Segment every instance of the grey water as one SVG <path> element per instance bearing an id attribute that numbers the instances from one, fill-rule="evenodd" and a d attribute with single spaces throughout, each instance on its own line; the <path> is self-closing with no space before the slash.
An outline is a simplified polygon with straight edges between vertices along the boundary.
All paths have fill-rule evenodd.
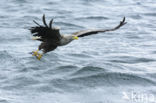
<path id="1" fill-rule="evenodd" d="M 65 0 L 0 0 L 0 103 L 77 103 L 155 103 L 156 99 L 156 10 L 156 0 Z M 60 32 L 67 35 L 77 31 L 93 28 L 110 28 L 116 26 L 122 19 L 125 16 L 128 23 L 116 31 L 96 34 L 97 35 L 88 36 L 74 41 L 68 45 L 58 48 L 54 51 L 45 54 L 40 61 L 33 57 L 29 52 L 36 50 L 41 42 L 32 40 L 29 28 L 36 25 L 31 21 L 35 20 L 42 24 L 41 18 L 44 13 L 47 17 L 47 21 L 54 18 L 53 26 L 60 27 L 61 31 Z"/>

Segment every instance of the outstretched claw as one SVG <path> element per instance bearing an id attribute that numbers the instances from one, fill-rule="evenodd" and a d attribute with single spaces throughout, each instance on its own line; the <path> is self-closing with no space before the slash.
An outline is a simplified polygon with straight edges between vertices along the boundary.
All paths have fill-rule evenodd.
<path id="1" fill-rule="evenodd" d="M 38 53 L 38 55 L 36 55 L 37 59 L 40 60 L 41 59 L 43 55 Z"/>
<path id="2" fill-rule="evenodd" d="M 38 51 L 33 51 L 32 54 L 34 56 L 39 60 L 41 59 L 43 55 L 37 52 L 40 50 L 36 50 Z"/>
<path id="3" fill-rule="evenodd" d="M 38 54 L 38 52 L 39 50 L 35 51 L 33 51 L 32 54 L 33 56 L 37 56 Z"/>

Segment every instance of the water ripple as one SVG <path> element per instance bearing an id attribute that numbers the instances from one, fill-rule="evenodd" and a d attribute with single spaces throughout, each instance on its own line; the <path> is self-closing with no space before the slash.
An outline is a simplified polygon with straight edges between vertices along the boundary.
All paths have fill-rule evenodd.
<path id="1" fill-rule="evenodd" d="M 111 86 L 126 85 L 141 85 L 139 86 L 144 85 L 144 86 L 151 85 L 155 85 L 156 83 L 153 81 L 144 77 L 137 75 L 133 74 L 121 73 L 105 72 L 101 73 L 97 73 L 93 75 L 85 76 L 86 75 L 80 76 L 73 76 L 73 78 L 70 78 L 68 81 L 68 82 L 81 85 L 89 86 L 93 86 L 93 87 L 98 85 L 100 86 L 102 85 L 105 86 L 103 85 L 107 86 L 107 85 Z"/>
<path id="2" fill-rule="evenodd" d="M 121 99 L 121 95 L 123 91 L 143 91 L 143 93 L 156 93 L 155 84 L 156 86 L 156 69 L 155 71 L 156 63 L 156 53 L 155 46 L 156 42 L 155 27 L 156 21 L 155 16 L 156 4 L 155 0 L 148 0 L 141 1 L 131 0 L 127 1 L 121 0 L 104 0 L 100 1 L 90 0 L 71 0 L 67 1 L 61 0 L 35 0 L 33 1 L 27 0 L 5 0 L 0 0 L 0 44 L 0 95 L 0 102 L 5 103 L 29 103 L 40 102 L 51 103 L 51 101 L 55 103 L 108 103 L 106 102 L 114 103 L 118 102 L 121 103 L 125 103 L 124 99 Z M 58 48 L 55 51 L 45 54 L 40 61 L 28 54 L 40 45 L 40 42 L 36 41 L 32 41 L 29 29 L 30 27 L 35 25 L 32 20 L 35 20 L 43 25 L 41 15 L 46 14 L 47 23 L 52 18 L 54 18 L 54 25 L 61 27 L 62 34 L 67 33 L 71 33 L 75 31 L 93 28 L 112 28 L 120 22 L 121 18 L 125 16 L 128 23 L 116 31 L 102 33 L 82 38 L 69 44 L 69 45 Z M 7 99 L 9 98 L 16 98 L 14 99 Z"/>
<path id="3" fill-rule="evenodd" d="M 135 64 L 140 63 L 144 63 L 153 62 L 156 60 L 148 58 L 144 58 L 140 57 L 142 58 L 137 57 L 127 56 L 121 56 L 117 58 L 116 56 L 117 59 L 113 60 L 110 60 L 110 62 L 121 63 Z"/>
<path id="4" fill-rule="evenodd" d="M 93 20 L 101 20 L 110 19 L 108 17 L 100 16 L 89 16 L 87 17 L 80 17 L 75 19 L 80 20 L 84 20 L 82 19 L 90 20 L 88 19 Z"/>

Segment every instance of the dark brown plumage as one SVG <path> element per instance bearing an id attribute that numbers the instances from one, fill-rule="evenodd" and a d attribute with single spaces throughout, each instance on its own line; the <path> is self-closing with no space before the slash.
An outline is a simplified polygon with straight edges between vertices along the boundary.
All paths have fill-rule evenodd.
<path id="1" fill-rule="evenodd" d="M 45 20 L 45 15 L 43 15 L 43 18 L 42 18 L 44 26 L 39 25 L 35 20 L 34 23 L 35 23 L 39 26 L 31 27 L 30 30 L 33 36 L 41 37 L 36 40 L 42 41 L 42 42 L 39 47 L 39 50 L 43 49 L 44 54 L 45 53 L 53 50 L 56 49 L 61 38 L 61 36 L 59 32 L 59 29 L 53 28 L 52 29 L 52 25 L 53 19 L 50 21 L 49 26 L 47 24 Z"/>

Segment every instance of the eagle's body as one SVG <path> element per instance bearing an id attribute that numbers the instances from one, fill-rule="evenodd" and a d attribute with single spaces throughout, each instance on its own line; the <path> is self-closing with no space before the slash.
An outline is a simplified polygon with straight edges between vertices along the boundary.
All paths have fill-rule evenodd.
<path id="1" fill-rule="evenodd" d="M 74 40 L 74 39 L 72 35 L 62 35 L 62 38 L 61 38 L 59 46 L 63 46 L 68 44 Z"/>
<path id="2" fill-rule="evenodd" d="M 117 30 L 118 29 L 125 24 L 126 24 L 125 20 L 125 16 L 123 19 L 120 23 L 120 24 L 115 27 L 116 28 L 108 29 L 99 29 L 91 30 L 87 30 L 76 32 L 70 35 L 61 35 L 58 28 L 53 28 L 52 26 L 53 20 L 53 18 L 50 22 L 48 26 L 45 20 L 45 15 L 43 15 L 43 22 L 44 26 L 43 26 L 39 24 L 35 21 L 34 22 L 39 26 L 31 27 L 30 30 L 31 32 L 35 38 L 33 39 L 38 40 L 42 42 L 39 46 L 38 50 L 33 52 L 32 52 L 34 56 L 36 56 L 40 61 L 40 59 L 42 56 L 42 54 L 39 54 L 38 51 L 41 50 L 43 51 L 43 54 L 56 49 L 59 46 L 63 46 L 68 44 L 79 37 L 82 37 L 94 34 L 96 34 L 100 32 L 104 32 Z"/>

